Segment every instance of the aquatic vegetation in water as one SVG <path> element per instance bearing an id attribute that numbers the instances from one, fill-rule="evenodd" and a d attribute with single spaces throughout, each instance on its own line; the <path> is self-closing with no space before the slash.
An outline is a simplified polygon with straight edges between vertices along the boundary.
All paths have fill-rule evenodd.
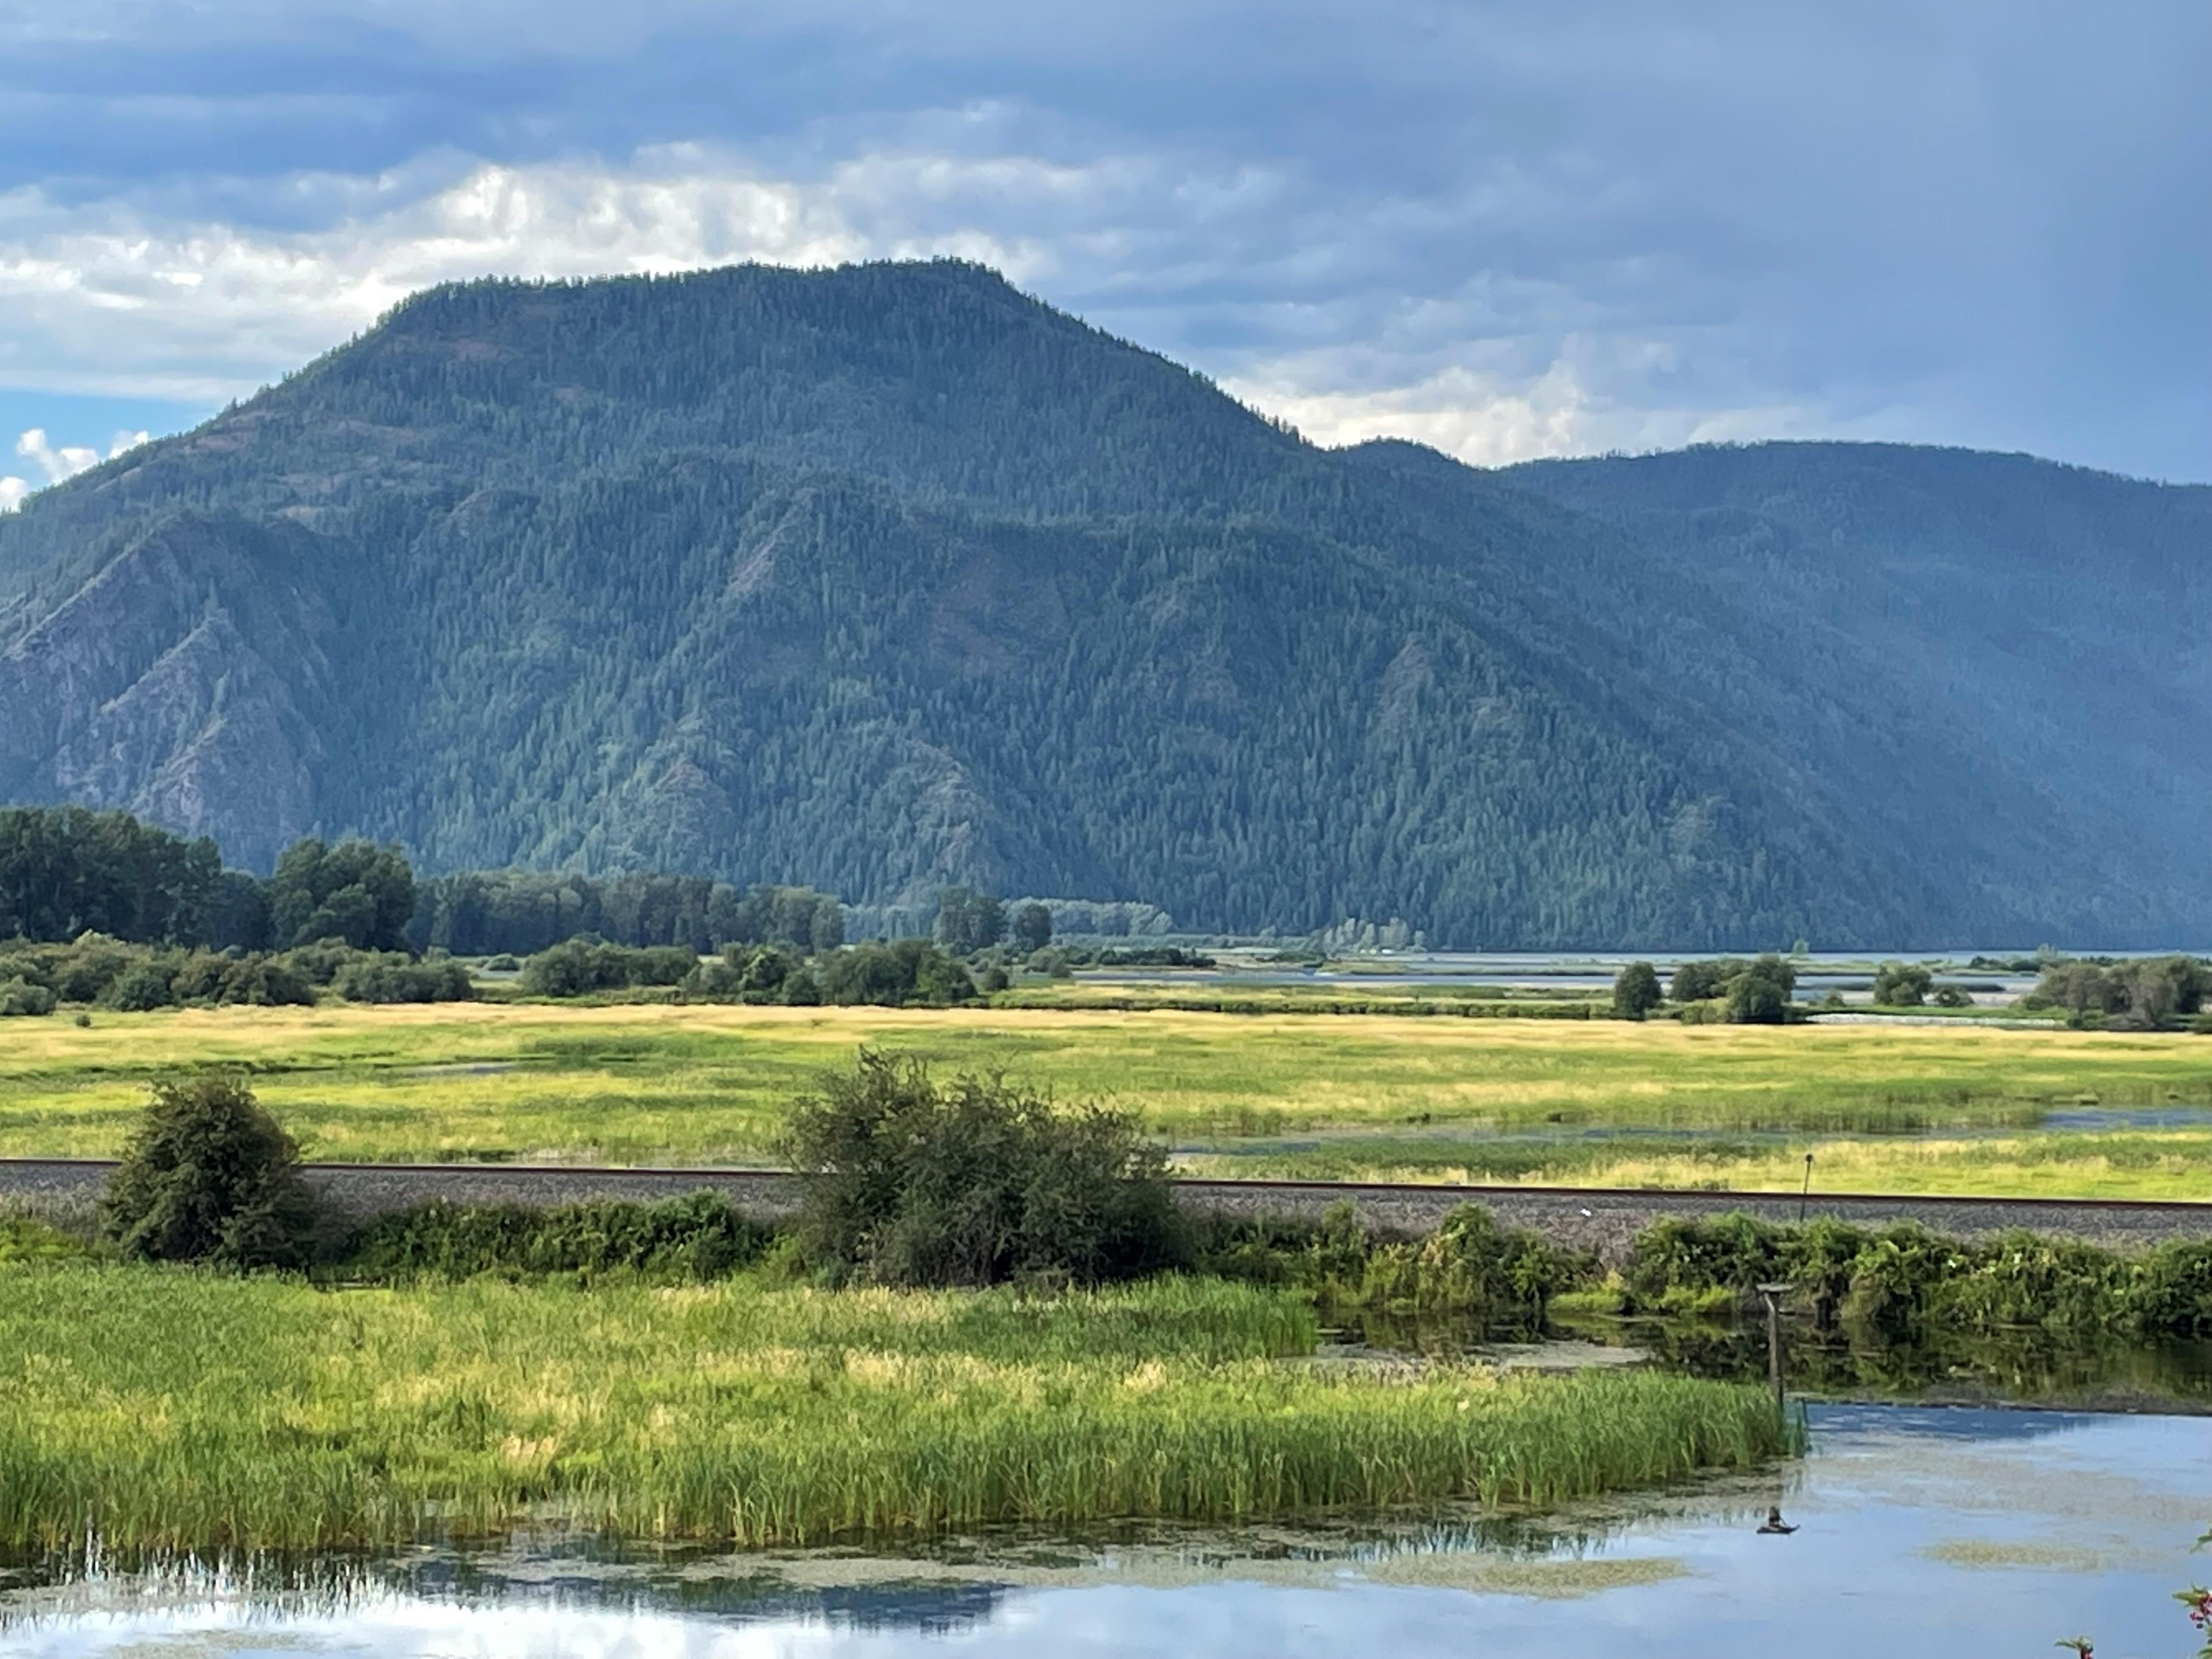
<path id="1" fill-rule="evenodd" d="M 1335 1313 L 1363 1309 L 1398 1315 L 1451 1314 L 1478 1318 L 1492 1326 L 1535 1328 L 1552 1299 L 1588 1286 L 1601 1276 L 1595 1254 L 1558 1246 L 1531 1230 L 1500 1226 L 1489 1209 L 1471 1204 L 1455 1209 L 1431 1234 L 1410 1238 L 1369 1229 L 1346 1203 L 1334 1207 L 1316 1223 L 1266 1218 L 1214 1218 L 1199 1222 L 1199 1261 L 1206 1271 L 1227 1277 L 1301 1288 Z"/>
<path id="2" fill-rule="evenodd" d="M 1931 1329 L 1981 1330 L 2026 1326 L 2143 1340 L 2212 1336 L 2212 1241 L 2177 1240 L 2136 1255 L 2124 1255 L 2072 1239 L 2015 1231 L 1972 1240 L 1946 1237 L 1907 1223 L 1873 1231 L 1826 1218 L 1800 1226 L 1778 1225 L 1737 1214 L 1710 1218 L 1662 1218 L 1638 1235 L 1618 1288 L 1622 1311 L 1674 1311 L 1688 1299 L 1718 1292 L 1747 1302 L 1759 1283 L 1790 1282 L 1792 1301 L 1825 1325 L 1840 1321 L 1897 1337 Z"/>
<path id="3" fill-rule="evenodd" d="M 529 1523 L 635 1538 L 807 1542 L 849 1534 L 912 1535 L 1007 1520 L 1069 1524 L 1124 1516 L 1224 1521 L 1466 1497 L 1492 1504 L 1545 1504 L 1763 1460 L 1790 1449 L 1792 1433 L 1759 1389 L 1651 1373 L 1510 1379 L 1454 1366 L 1399 1384 L 1322 1376 L 1279 1361 L 1314 1346 L 1316 1316 L 1294 1294 L 1182 1278 L 1093 1293 L 819 1291 L 738 1279 L 707 1285 L 434 1285 L 332 1292 L 288 1280 L 137 1266 L 64 1264 L 0 1270 L 0 1544 L 35 1549 L 97 1536 L 116 1547 L 312 1548 L 495 1534 Z"/>

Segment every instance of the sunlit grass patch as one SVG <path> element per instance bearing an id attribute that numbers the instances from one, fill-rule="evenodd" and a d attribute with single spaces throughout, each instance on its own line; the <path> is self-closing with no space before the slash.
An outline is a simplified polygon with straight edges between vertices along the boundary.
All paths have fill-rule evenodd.
<path id="1" fill-rule="evenodd" d="M 1792 1184 L 1807 1148 L 1872 1182 L 1910 1177 L 1915 1158 L 1844 1148 L 1877 1135 L 2000 1132 L 2030 1149 L 2010 1172 L 1960 1145 L 1944 1158 L 1981 1183 L 2027 1180 L 2023 1191 L 2063 1190 L 2062 1165 L 2033 1149 L 2042 1115 L 2057 1106 L 2212 1105 L 2212 1041 L 2183 1036 L 1945 1027 L 1683 1027 L 1678 1024 L 988 1009 L 921 1011 L 649 1006 L 446 1005 L 200 1011 L 9 1022 L 0 1053 L 0 1154 L 102 1156 L 119 1146 L 150 1075 L 198 1066 L 244 1064 L 310 1158 L 377 1161 L 505 1155 L 574 1163 L 757 1164 L 772 1160 L 791 1100 L 865 1044 L 924 1054 L 942 1074 L 1002 1069 L 1065 1100 L 1103 1099 L 1139 1110 L 1150 1131 L 1200 1155 L 1222 1141 L 1351 1135 L 1375 1141 L 1374 1161 L 1342 1175 L 1460 1169 L 1480 1177 L 1630 1181 Z M 1451 1162 L 1436 1147 L 1393 1152 L 1384 1142 L 1426 1132 L 1558 1133 L 1607 1126 L 1671 1129 L 1708 1143 L 1679 1164 L 1626 1148 L 1613 1160 L 1565 1147 L 1512 1172 L 1495 1146 Z M 2180 1179 L 2161 1164 L 2115 1163 L 2099 1189 L 2157 1195 Z M 1737 1155 L 1730 1145 L 1760 1134 L 1788 1141 Z"/>
<path id="2" fill-rule="evenodd" d="M 1314 1314 L 1293 1297 L 1217 1282 L 1173 1279 L 1099 1294 L 822 1292 L 733 1281 L 678 1290 L 471 1284 L 330 1294 L 293 1283 L 144 1268 L 57 1266 L 0 1267 L 0 1544 L 244 1549 L 327 1547 L 495 1534 L 526 1523 L 642 1538 L 805 1542 L 847 1534 L 921 1534 L 1007 1520 L 1065 1524 L 1127 1516 L 1223 1521 L 1453 1498 L 1538 1504 L 1756 1462 L 1785 1449 L 1784 1429 L 1760 1391 L 1656 1374 L 1519 1379 L 1445 1367 L 1413 1384 L 1376 1385 L 1279 1363 L 1314 1344 Z"/>

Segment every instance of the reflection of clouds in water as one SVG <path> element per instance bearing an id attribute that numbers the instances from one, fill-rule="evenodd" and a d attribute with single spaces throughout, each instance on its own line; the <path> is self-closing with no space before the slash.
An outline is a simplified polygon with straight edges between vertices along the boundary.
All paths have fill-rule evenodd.
<path id="1" fill-rule="evenodd" d="M 13 1650 L 23 1659 L 237 1659 L 238 1655 L 358 1656 L 362 1659 L 736 1659 L 869 1651 L 818 1620 L 724 1626 L 669 1614 L 598 1612 L 562 1607 L 474 1609 L 421 1602 L 390 1602 L 362 1608 L 334 1624 L 224 1625 L 193 1622 L 185 1615 L 52 1633 Z"/>
<path id="2" fill-rule="evenodd" d="M 1858 1437 L 1984 1443 L 2037 1440 L 2087 1427 L 2106 1420 L 2089 1413 L 1990 1408 L 1845 1404 L 1809 1406 L 1807 1413 L 1813 1432 L 1825 1442 L 1840 1443 Z"/>

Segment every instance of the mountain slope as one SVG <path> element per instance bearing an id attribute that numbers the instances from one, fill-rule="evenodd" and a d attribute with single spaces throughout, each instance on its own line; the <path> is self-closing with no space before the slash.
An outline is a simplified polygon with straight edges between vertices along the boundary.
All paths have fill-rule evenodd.
<path id="1" fill-rule="evenodd" d="M 1497 945 L 2152 940 L 2212 933 L 2202 819 L 2205 714 L 2207 497 L 1997 458 L 1802 445 L 1483 474 L 1399 443 L 1321 452 L 1235 404 L 1196 376 L 1035 303 L 973 266 L 939 264 L 434 290 L 251 404 L 45 493 L 0 524 L 0 798 L 129 805 L 259 863 L 305 829 L 401 839 L 429 866 L 583 864 L 804 882 L 874 902 L 921 899 L 942 882 L 1155 901 L 1193 925 L 1302 931 L 1346 915 L 1401 916 L 1443 941 Z M 2065 484 L 2069 518 L 2001 503 Z M 2116 737 L 2134 688 L 2160 706 Z M 2018 536 L 2043 524 L 2027 580 Z"/>

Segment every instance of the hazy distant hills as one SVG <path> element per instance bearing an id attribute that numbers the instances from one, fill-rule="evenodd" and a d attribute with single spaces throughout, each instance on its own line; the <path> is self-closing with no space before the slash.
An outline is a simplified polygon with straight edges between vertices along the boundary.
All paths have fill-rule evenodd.
<path id="1" fill-rule="evenodd" d="M 799 882 L 884 903 L 960 879 L 997 890 L 1149 899 L 1194 927 L 1302 931 L 1347 916 L 1401 917 L 1439 942 L 1483 946 L 2185 943 L 2212 938 L 2212 489 L 2152 486 L 2011 457 L 1883 447 L 1786 444 L 1480 472 L 1401 443 L 1323 452 L 1241 408 L 1190 373 L 1025 299 L 986 270 L 942 262 L 809 273 L 756 269 L 557 287 L 488 282 L 417 295 L 371 333 L 194 432 L 142 448 L 0 519 L 0 799 L 121 804 L 258 863 L 308 830 L 401 840 L 429 867 L 580 864 Z"/>

